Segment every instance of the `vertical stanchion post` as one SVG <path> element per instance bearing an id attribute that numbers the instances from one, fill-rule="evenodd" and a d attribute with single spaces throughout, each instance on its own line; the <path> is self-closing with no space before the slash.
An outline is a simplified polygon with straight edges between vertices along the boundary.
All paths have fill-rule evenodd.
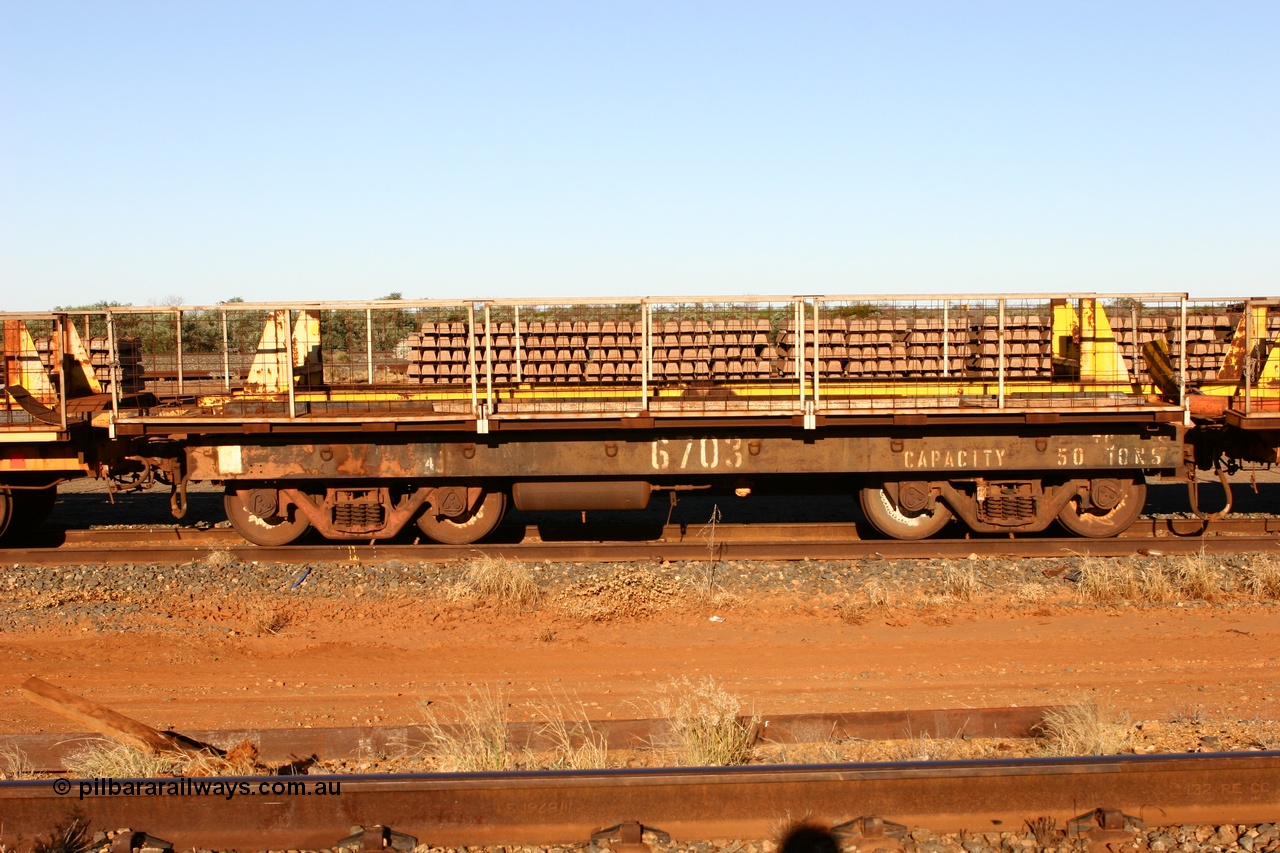
<path id="1" fill-rule="evenodd" d="M 1187 380 L 1187 297 L 1184 293 L 1180 298 L 1180 322 L 1181 326 L 1180 333 L 1179 360 L 1179 404 L 1186 409 L 1187 399 L 1187 393 L 1186 388 Z"/>
<path id="2" fill-rule="evenodd" d="M 224 392 L 230 393 L 229 358 L 229 343 L 228 312 L 224 307 L 221 312 L 222 342 L 223 350 L 222 354 L 223 372 L 223 384 Z"/>
<path id="3" fill-rule="evenodd" d="M 1138 302 L 1137 298 L 1130 298 L 1131 309 L 1130 326 L 1130 357 L 1132 364 L 1132 379 L 1136 384 L 1138 381 L 1141 361 L 1140 356 L 1141 355 L 1139 342 L 1140 334 L 1138 326 Z"/>
<path id="4" fill-rule="evenodd" d="M 517 383 L 523 382 L 522 371 L 522 339 L 519 314 L 520 309 L 518 305 L 513 308 L 513 315 L 515 342 L 515 357 L 516 379 Z"/>
<path id="5" fill-rule="evenodd" d="M 945 379 L 950 377 L 950 343 L 949 302 L 943 299 L 942 336 L 942 375 Z"/>
<path id="6" fill-rule="evenodd" d="M 478 395 L 476 342 L 474 324 L 475 320 L 474 303 L 467 303 L 467 315 L 469 366 L 469 372 L 472 408 L 472 414 L 477 416 L 479 402 Z"/>
<path id="7" fill-rule="evenodd" d="M 1244 410 L 1247 415 L 1251 412 L 1251 384 L 1254 361 L 1253 351 L 1253 306 L 1251 301 L 1246 300 L 1244 308 L 1245 335 L 1244 346 L 1244 355 L 1242 362 L 1244 385 Z"/>
<path id="8" fill-rule="evenodd" d="M 67 352 L 68 336 L 66 329 L 66 323 L 70 320 L 62 315 L 54 315 L 54 338 L 56 349 L 55 355 L 57 364 L 59 407 L 60 417 L 60 429 L 65 432 L 67 428 L 67 382 L 65 370 L 66 359 L 63 355 Z"/>
<path id="9" fill-rule="evenodd" d="M 292 311 L 286 310 L 285 326 L 286 330 L 287 362 L 281 378 L 286 384 L 287 390 L 288 416 L 291 420 L 296 418 L 296 396 L 294 371 L 293 367 L 296 356 L 294 337 L 291 332 L 293 320 Z"/>
<path id="10" fill-rule="evenodd" d="M 180 397 L 184 391 L 184 376 L 182 350 L 183 350 L 182 325 L 182 314 L 181 310 L 175 310 L 175 351 L 177 374 L 177 392 Z"/>
<path id="11" fill-rule="evenodd" d="M 119 394 L 121 373 L 117 348 L 114 319 L 114 315 L 109 309 L 106 313 L 106 327 L 108 342 L 108 371 L 111 381 L 111 391 L 112 415 L 109 432 L 109 437 L 113 439 L 116 437 L 116 425 L 119 414 Z"/>
<path id="12" fill-rule="evenodd" d="M 819 381 L 820 367 L 819 313 L 819 299 L 814 296 L 813 305 L 813 334 L 814 338 L 812 362 L 813 366 L 813 378 L 812 382 L 813 392 L 813 402 L 816 409 L 820 401 L 820 385 Z"/>
<path id="13" fill-rule="evenodd" d="M 1005 382 L 1006 360 L 1005 333 L 1006 317 L 1006 303 L 1005 299 L 998 300 L 997 359 L 998 385 L 998 409 L 1003 410 L 1005 406 Z"/>
<path id="14" fill-rule="evenodd" d="M 651 305 L 643 300 L 640 305 L 642 339 L 641 344 L 641 405 L 642 411 L 648 409 L 649 382 L 651 377 L 652 354 L 651 341 Z"/>
<path id="15" fill-rule="evenodd" d="M 803 414 L 806 395 L 805 368 L 804 313 L 802 300 L 797 299 L 793 304 L 793 334 L 797 336 L 794 359 L 796 374 L 798 382 L 798 405 Z"/>
<path id="16" fill-rule="evenodd" d="M 371 307 L 366 307 L 365 311 L 366 317 L 366 350 L 367 372 L 367 384 L 371 385 L 374 384 L 373 340 L 372 319 L 372 311 Z"/>
<path id="17" fill-rule="evenodd" d="M 484 311 L 485 341 L 486 401 L 488 413 L 492 413 L 494 406 L 493 381 L 492 348 L 491 321 L 491 313 L 489 304 L 485 302 Z"/>

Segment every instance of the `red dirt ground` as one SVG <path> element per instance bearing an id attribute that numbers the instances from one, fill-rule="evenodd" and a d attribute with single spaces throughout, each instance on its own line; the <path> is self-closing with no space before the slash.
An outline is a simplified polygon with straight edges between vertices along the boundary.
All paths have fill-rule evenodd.
<path id="1" fill-rule="evenodd" d="M 873 614 L 863 625 L 846 624 L 828 607 L 778 596 L 718 611 L 688 610 L 641 621 L 577 622 L 545 612 L 510 616 L 487 608 L 393 597 L 375 599 L 292 601 L 279 634 L 202 632 L 217 608 L 186 602 L 156 602 L 147 619 L 122 632 L 98 633 L 90 626 L 6 627 L 0 634 L 0 732 L 57 732 L 75 726 L 24 699 L 16 686 L 32 674 L 158 727 L 180 730 L 368 724 L 396 725 L 420 722 L 419 701 L 430 699 L 446 718 L 450 699 L 467 695 L 471 685 L 498 686 L 511 699 L 513 719 L 528 719 L 530 707 L 554 694 L 582 702 L 592 718 L 650 717 L 649 698 L 674 677 L 711 675 L 762 714 L 1052 704 L 1087 696 L 1136 720 L 1158 720 L 1199 708 L 1209 717 L 1238 720 L 1275 719 L 1280 698 L 1280 607 L 1013 607 L 1000 602 L 954 606 L 924 619 Z"/>

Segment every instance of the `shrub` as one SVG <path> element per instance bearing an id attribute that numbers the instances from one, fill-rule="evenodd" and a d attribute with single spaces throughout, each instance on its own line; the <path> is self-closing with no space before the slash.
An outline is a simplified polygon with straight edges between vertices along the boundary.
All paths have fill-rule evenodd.
<path id="1" fill-rule="evenodd" d="M 680 763 L 689 766 L 723 766 L 745 764 L 751 760 L 760 723 L 759 715 L 754 713 L 744 721 L 739 717 L 740 701 L 709 676 L 698 682 L 682 679 L 667 686 L 662 696 L 653 703 L 659 715 L 667 720 Z"/>
<path id="2" fill-rule="evenodd" d="M 501 690 L 491 690 L 486 686 L 458 701 L 451 700 L 449 704 L 455 710 L 459 723 L 443 724 L 429 703 L 423 702 L 418 705 L 424 717 L 423 727 L 426 731 L 427 749 L 441 772 L 471 772 L 502 771 L 510 768 L 512 761 L 507 745 L 508 720 L 506 699 Z"/>
<path id="3" fill-rule="evenodd" d="M 1089 701 L 1080 701 L 1047 712 L 1039 728 L 1044 749 L 1047 755 L 1068 756 L 1101 755 L 1117 754 L 1128 746 L 1128 730 L 1123 724 L 1105 721 L 1096 703 Z"/>

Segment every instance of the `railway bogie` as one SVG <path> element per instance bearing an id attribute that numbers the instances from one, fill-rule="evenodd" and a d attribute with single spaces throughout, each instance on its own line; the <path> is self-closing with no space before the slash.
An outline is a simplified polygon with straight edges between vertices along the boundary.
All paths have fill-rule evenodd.
<path id="1" fill-rule="evenodd" d="M 509 506 L 535 511 L 642 508 L 655 493 L 700 490 L 736 495 L 828 489 L 857 495 L 867 521 L 885 537 L 922 538 L 947 532 L 1032 533 L 1056 524 L 1081 537 L 1115 536 L 1142 513 L 1148 477 L 1193 477 L 1195 469 L 1274 461 L 1280 440 L 1280 301 L 1199 304 L 1177 293 L 1127 296 L 1008 295 L 915 298 L 795 297 L 698 300 L 644 299 L 569 303 L 400 301 L 132 309 L 5 317 L 5 403 L 0 415 L 0 525 L 30 527 L 51 508 L 55 482 L 78 476 L 115 477 L 131 488 L 169 485 L 175 514 L 184 512 L 186 483 L 222 482 L 227 518 L 248 541 L 285 545 L 313 531 L 328 539 L 363 541 L 410 535 L 453 545 L 480 541 L 496 529 Z"/>

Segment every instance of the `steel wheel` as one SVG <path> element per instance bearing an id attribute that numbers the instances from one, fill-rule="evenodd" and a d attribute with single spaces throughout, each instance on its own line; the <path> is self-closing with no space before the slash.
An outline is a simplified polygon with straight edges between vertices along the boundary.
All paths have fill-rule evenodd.
<path id="1" fill-rule="evenodd" d="M 1058 516 L 1059 523 L 1070 532 L 1086 538 L 1109 538 L 1117 535 L 1129 527 L 1143 511 L 1148 488 L 1142 479 L 1118 478 L 1114 480 L 1099 481 L 1108 483 L 1112 489 L 1118 489 L 1118 497 L 1108 501 L 1110 508 L 1106 510 L 1092 508 L 1086 511 L 1082 509 L 1080 496 L 1076 495 L 1063 507 Z"/>
<path id="2" fill-rule="evenodd" d="M 0 487 L 0 538 L 2 538 L 10 524 L 13 514 L 14 507 L 13 492 L 9 489 L 4 487 Z"/>
<path id="3" fill-rule="evenodd" d="M 25 533 L 30 532 L 45 522 L 53 511 L 57 498 L 57 486 L 51 486 L 47 488 L 35 490 L 24 490 L 11 492 L 11 499 L 13 504 L 12 523 L 15 533 L 21 532 Z"/>
<path id="4" fill-rule="evenodd" d="M 860 493 L 860 504 L 869 522 L 882 534 L 895 539 L 910 540 L 927 538 L 938 532 L 952 520 L 954 514 L 942 501 L 935 501 L 933 510 L 910 514 L 897 506 L 883 486 L 863 488 Z"/>
<path id="5" fill-rule="evenodd" d="M 294 542 L 310 529 L 310 522 L 292 506 L 284 516 L 274 514 L 264 518 L 254 515 L 245 504 L 245 498 L 252 490 L 238 491 L 229 487 L 224 497 L 224 507 L 230 524 L 242 537 L 251 543 L 263 546 L 279 546 Z"/>
<path id="6" fill-rule="evenodd" d="M 470 544 L 479 540 L 493 531 L 502 519 L 506 505 L 506 495 L 502 492 L 495 491 L 483 494 L 473 510 L 454 517 L 438 515 L 433 507 L 429 507 L 418 517 L 417 524 L 421 531 L 435 542 L 452 545 Z"/>

